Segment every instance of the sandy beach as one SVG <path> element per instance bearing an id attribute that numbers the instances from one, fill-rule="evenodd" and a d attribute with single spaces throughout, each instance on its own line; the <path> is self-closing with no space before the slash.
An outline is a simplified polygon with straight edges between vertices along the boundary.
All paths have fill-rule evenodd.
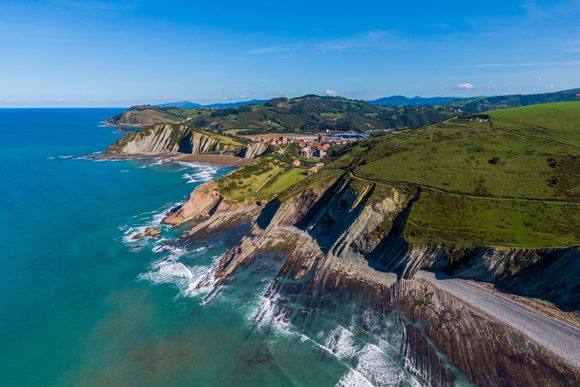
<path id="1" fill-rule="evenodd" d="M 254 160 L 252 159 L 242 158 L 231 155 L 221 154 L 182 154 L 174 156 L 175 161 L 189 162 L 204 163 L 208 163 L 231 166 L 245 166 L 251 164 Z"/>
<path id="2" fill-rule="evenodd" d="M 242 158 L 226 154 L 182 154 L 168 153 L 151 155 L 153 154 L 127 154 L 105 153 L 103 154 L 93 155 L 89 156 L 98 159 L 134 159 L 157 158 L 165 159 L 167 162 L 174 161 L 200 163 L 208 163 L 227 166 L 245 166 L 251 164 L 255 159 Z"/>

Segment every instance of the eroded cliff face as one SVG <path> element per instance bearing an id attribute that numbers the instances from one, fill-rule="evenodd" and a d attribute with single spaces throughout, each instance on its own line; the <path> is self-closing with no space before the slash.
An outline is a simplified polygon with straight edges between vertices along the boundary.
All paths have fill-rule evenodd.
<path id="1" fill-rule="evenodd" d="M 120 126 L 141 126 L 158 124 L 173 121 L 167 115 L 153 107 L 149 106 L 136 106 L 108 120 L 109 124 Z"/>
<path id="2" fill-rule="evenodd" d="M 200 221 L 208 219 L 214 212 L 223 199 L 222 195 L 215 189 L 215 185 L 212 181 L 198 186 L 189 196 L 187 201 L 166 216 L 162 221 L 165 224 L 176 226 L 182 225 L 184 223 L 192 220 L 196 220 Z"/>
<path id="3" fill-rule="evenodd" d="M 456 276 L 492 283 L 499 289 L 518 295 L 543 299 L 549 301 L 564 311 L 580 314 L 580 286 L 578 282 L 578 274 L 580 270 L 580 247 L 571 247 L 563 249 L 498 249 L 480 248 L 465 254 L 461 262 L 451 273 Z"/>
<path id="4" fill-rule="evenodd" d="M 238 148 L 228 146 L 211 137 L 193 129 L 186 125 L 178 124 L 157 124 L 133 133 L 128 133 L 107 149 L 111 152 L 121 154 L 139 154 L 143 155 L 177 153 L 188 153 L 193 154 L 226 151 L 236 151 Z"/>
<path id="5" fill-rule="evenodd" d="M 255 158 L 261 155 L 266 154 L 271 152 L 271 148 L 269 144 L 260 142 L 254 143 L 249 143 L 244 146 L 235 156 L 246 158 Z"/>
<path id="6" fill-rule="evenodd" d="M 150 126 L 137 131 L 126 134 L 107 149 L 109 153 L 123 155 L 159 155 L 176 153 L 193 154 L 225 152 L 244 158 L 255 158 L 271 151 L 270 145 L 263 143 L 251 143 L 235 145 L 222 142 L 218 139 L 184 124 L 163 123 Z"/>
<path id="7" fill-rule="evenodd" d="M 211 183 L 199 186 L 184 205 L 165 219 L 167 224 L 178 225 L 195 218 L 207 221 L 195 227 L 199 228 L 252 220 L 248 238 L 254 245 L 293 244 L 298 239 L 309 245 L 316 246 L 308 255 L 317 254 L 316 264 L 340 267 L 347 273 L 356 274 L 361 271 L 365 276 L 395 279 L 411 279 L 420 270 L 440 270 L 455 276 L 488 282 L 521 295 L 535 297 L 541 296 L 565 310 L 576 311 L 580 308 L 580 297 L 574 276 L 578 271 L 578 247 L 563 249 L 525 249 L 481 248 L 459 251 L 440 246 L 409 246 L 402 235 L 411 208 L 421 193 L 418 187 L 410 185 L 391 186 L 362 181 L 345 174 L 337 180 L 331 181 L 324 186 L 308 189 L 289 197 L 275 198 L 264 206 L 248 203 L 227 204 Z M 226 253 L 228 264 L 235 266 L 253 257 L 244 250 L 243 242 Z M 251 216 L 242 216 L 246 210 Z"/>
<path id="8" fill-rule="evenodd" d="M 478 249 L 459 252 L 436 246 L 409 246 L 401 236 L 411 208 L 421 193 L 419 188 L 411 185 L 391 186 L 362 181 L 346 174 L 317 188 L 308 188 L 289 196 L 275 198 L 264 206 L 257 203 L 226 203 L 215 191 L 203 186 L 198 187 L 189 200 L 168 222 L 199 219 L 185 238 L 202 238 L 217 230 L 241 224 L 246 225 L 240 241 L 221 257 L 214 270 L 198 283 L 198 290 L 209 287 L 208 300 L 241 269 L 274 252 L 280 257 L 281 264 L 266 294 L 276 300 L 275 312 L 279 317 L 297 324 L 308 324 L 312 311 L 338 308 L 349 302 L 386 314 L 397 312 L 405 329 L 405 340 L 401 352 L 408 361 L 406 365 L 434 385 L 452 385 L 461 376 L 478 385 L 578 385 L 578 372 L 509 326 L 498 322 L 427 283 L 412 279 L 417 270 L 438 269 L 457 275 L 489 281 L 530 295 L 547 293 L 551 301 L 574 308 L 578 307 L 578 293 L 573 287 L 577 280 L 562 285 L 558 278 L 568 278 L 571 274 L 564 272 L 578 254 L 577 248 L 564 250 L 535 250 Z"/>

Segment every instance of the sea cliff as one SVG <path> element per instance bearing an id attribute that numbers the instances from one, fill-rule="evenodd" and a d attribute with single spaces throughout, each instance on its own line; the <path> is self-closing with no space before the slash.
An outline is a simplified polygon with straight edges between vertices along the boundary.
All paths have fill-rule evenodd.
<path id="1" fill-rule="evenodd" d="M 434 385 L 450 385 L 458 378 L 455 369 L 476 385 L 500 385 L 509 374 L 516 385 L 567 385 L 579 382 L 577 370 L 512 327 L 501 323 L 428 283 L 414 278 L 419 270 L 445 271 L 449 274 L 485 281 L 515 294 L 544 298 L 566 310 L 578 310 L 580 300 L 570 276 L 575 270 L 578 248 L 556 249 L 510 249 L 487 247 L 458 251 L 443 246 L 411 245 L 404 238 L 403 231 L 412 207 L 421 194 L 420 187 L 411 184 L 389 185 L 361 181 L 345 173 L 326 180 L 324 185 L 299 185 L 265 203 L 250 201 L 228 203 L 213 182 L 200 186 L 190 196 L 188 201 L 165 218 L 163 222 L 177 226 L 189 222 L 190 227 L 179 243 L 186 245 L 191 241 L 206 238 L 213 233 L 240 226 L 244 234 L 219 261 L 212 272 L 196 285 L 200 289 L 211 287 L 207 299 L 211 298 L 242 269 L 274 251 L 283 261 L 267 294 L 276 301 L 276 313 L 279 318 L 299 325 L 308 323 L 304 313 L 321 308 L 332 309 L 348 301 L 384 313 L 398 312 L 406 330 L 404 353 L 413 368 Z"/>
<path id="2" fill-rule="evenodd" d="M 237 138 L 231 137 L 208 131 L 202 131 L 185 124 L 164 123 L 149 126 L 137 131 L 127 133 L 106 150 L 113 155 L 161 155 L 173 153 L 193 154 L 212 153 L 227 153 L 246 158 L 254 158 L 270 151 L 268 144 L 247 142 Z"/>
<path id="3" fill-rule="evenodd" d="M 263 315 L 301 327 L 312 327 L 323 309 L 356 317 L 369 309 L 384 316 L 395 314 L 405 330 L 404 346 L 399 349 L 406 368 L 434 385 L 450 385 L 465 379 L 476 385 L 578 385 L 580 361 L 577 355 L 580 300 L 578 289 L 579 258 L 578 216 L 579 212 L 576 138 L 565 130 L 537 126 L 527 110 L 507 112 L 529 122 L 507 125 L 493 113 L 481 123 L 458 119 L 422 128 L 386 133 L 330 150 L 322 168 L 313 172 L 299 167 L 300 150 L 292 146 L 259 158 L 251 165 L 196 188 L 185 203 L 168 214 L 163 222 L 186 230 L 176 244 L 183 248 L 211 238 L 214 233 L 233 229 L 228 251 L 215 262 L 211 271 L 193 285 L 192 292 L 203 292 L 207 301 L 241 277 L 258 273 L 260 279 L 273 278 L 265 295 L 272 310 Z M 161 125 L 151 132 L 145 129 L 131 137 L 128 151 L 181 152 L 195 149 L 188 140 L 191 128 L 179 125 Z M 216 147 L 234 147 L 235 138 L 197 130 L 198 134 L 217 140 L 201 147 L 201 151 L 210 151 Z M 269 149 L 261 144 L 253 144 L 255 150 L 238 146 L 236 154 L 253 156 Z M 576 105 L 549 106 L 555 113 L 578 114 Z M 116 148 L 124 149 L 123 140 Z"/>

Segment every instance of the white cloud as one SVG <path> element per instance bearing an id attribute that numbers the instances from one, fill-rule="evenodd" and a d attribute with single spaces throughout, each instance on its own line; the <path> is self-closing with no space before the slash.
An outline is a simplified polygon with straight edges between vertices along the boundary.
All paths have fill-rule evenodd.
<path id="1" fill-rule="evenodd" d="M 390 33 L 380 30 L 374 30 L 364 33 L 343 38 L 326 40 L 316 42 L 313 44 L 313 48 L 323 50 L 338 51 L 358 48 L 373 47 L 382 47 L 384 48 L 392 46 L 395 44 L 393 37 Z"/>
<path id="2" fill-rule="evenodd" d="M 544 86 L 548 89 L 555 89 L 555 85 L 546 85 Z"/>
<path id="3" fill-rule="evenodd" d="M 580 11 L 580 1 L 576 0 L 555 0 L 550 2 L 550 4 L 539 4 L 547 2 L 532 0 L 526 0 L 522 6 L 526 11 L 528 19 L 533 22 L 542 22 L 549 19 L 555 19 L 564 17 L 569 18 L 577 16 Z"/>
<path id="4" fill-rule="evenodd" d="M 572 60 L 570 61 L 548 62 L 538 62 L 516 63 L 497 63 L 479 64 L 466 66 L 466 67 L 477 68 L 499 68 L 522 67 L 548 66 L 578 65 L 580 65 L 580 60 Z"/>
<path id="5" fill-rule="evenodd" d="M 336 90 L 332 90 L 329 89 L 325 90 L 325 95 L 328 96 L 338 96 L 338 92 Z"/>
<path id="6" fill-rule="evenodd" d="M 543 77 L 542 76 L 538 76 L 537 75 L 536 80 L 541 81 L 543 81 Z"/>
<path id="7" fill-rule="evenodd" d="M 456 90 L 469 90 L 474 89 L 477 87 L 471 83 L 460 83 L 462 84 L 457 84 L 455 87 Z"/>
<path id="8" fill-rule="evenodd" d="M 269 46 L 256 48 L 249 51 L 248 53 L 254 55 L 266 54 L 275 53 L 282 53 L 295 51 L 305 45 L 302 43 L 293 43 L 295 44 L 279 45 Z"/>
<path id="9" fill-rule="evenodd" d="M 372 30 L 366 32 L 334 39 L 316 39 L 297 42 L 286 44 L 268 46 L 251 49 L 248 53 L 253 55 L 264 54 L 271 54 L 289 52 L 295 52 L 301 50 L 309 50 L 310 52 L 331 51 L 342 51 L 369 48 L 375 48 L 384 49 L 402 46 L 402 42 L 397 40 L 388 32 L 381 30 Z"/>
<path id="10" fill-rule="evenodd" d="M 543 8 L 537 5 L 535 0 L 527 0 L 522 7 L 526 10 L 528 18 L 533 21 L 540 21 L 545 19 L 549 17 L 549 13 Z"/>
<path id="11" fill-rule="evenodd" d="M 138 3 L 134 0 L 55 0 L 56 4 L 64 7 L 90 12 L 113 12 L 130 11 L 138 8 Z"/>

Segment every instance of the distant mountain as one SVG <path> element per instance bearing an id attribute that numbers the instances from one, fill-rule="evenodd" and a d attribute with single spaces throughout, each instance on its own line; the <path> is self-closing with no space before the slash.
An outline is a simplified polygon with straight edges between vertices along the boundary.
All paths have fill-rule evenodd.
<path id="1" fill-rule="evenodd" d="M 200 108 L 203 106 L 200 104 L 187 101 L 179 101 L 177 102 L 173 102 L 154 105 L 156 107 L 164 108 L 169 107 L 181 108 L 184 109 Z"/>
<path id="2" fill-rule="evenodd" d="M 377 105 L 403 106 L 418 105 L 427 105 L 442 104 L 446 104 L 450 102 L 463 99 L 459 97 L 429 97 L 425 98 L 417 96 L 411 98 L 399 95 L 395 96 L 386 97 L 374 100 L 368 101 L 370 104 Z"/>
<path id="3" fill-rule="evenodd" d="M 216 108 L 221 109 L 226 108 L 230 108 L 248 105 L 257 105 L 262 104 L 266 102 L 266 100 L 254 99 L 252 100 L 244 101 L 229 103 L 217 103 L 205 105 L 203 105 L 203 107 L 210 108 Z"/>
<path id="4" fill-rule="evenodd" d="M 544 103 L 574 101 L 580 99 L 576 96 L 580 94 L 580 88 L 572 89 L 549 93 L 522 95 L 521 94 L 489 97 L 479 97 L 459 100 L 451 102 L 447 106 L 464 110 L 473 113 L 499 109 L 510 108 Z"/>
<path id="5" fill-rule="evenodd" d="M 208 104 L 204 105 L 192 102 L 186 101 L 181 101 L 159 104 L 155 105 L 155 107 L 164 108 L 172 107 L 184 109 L 205 108 L 214 108 L 219 109 L 236 107 L 240 106 L 249 105 L 263 104 L 266 100 L 253 99 L 253 100 L 228 103 L 218 103 Z"/>

